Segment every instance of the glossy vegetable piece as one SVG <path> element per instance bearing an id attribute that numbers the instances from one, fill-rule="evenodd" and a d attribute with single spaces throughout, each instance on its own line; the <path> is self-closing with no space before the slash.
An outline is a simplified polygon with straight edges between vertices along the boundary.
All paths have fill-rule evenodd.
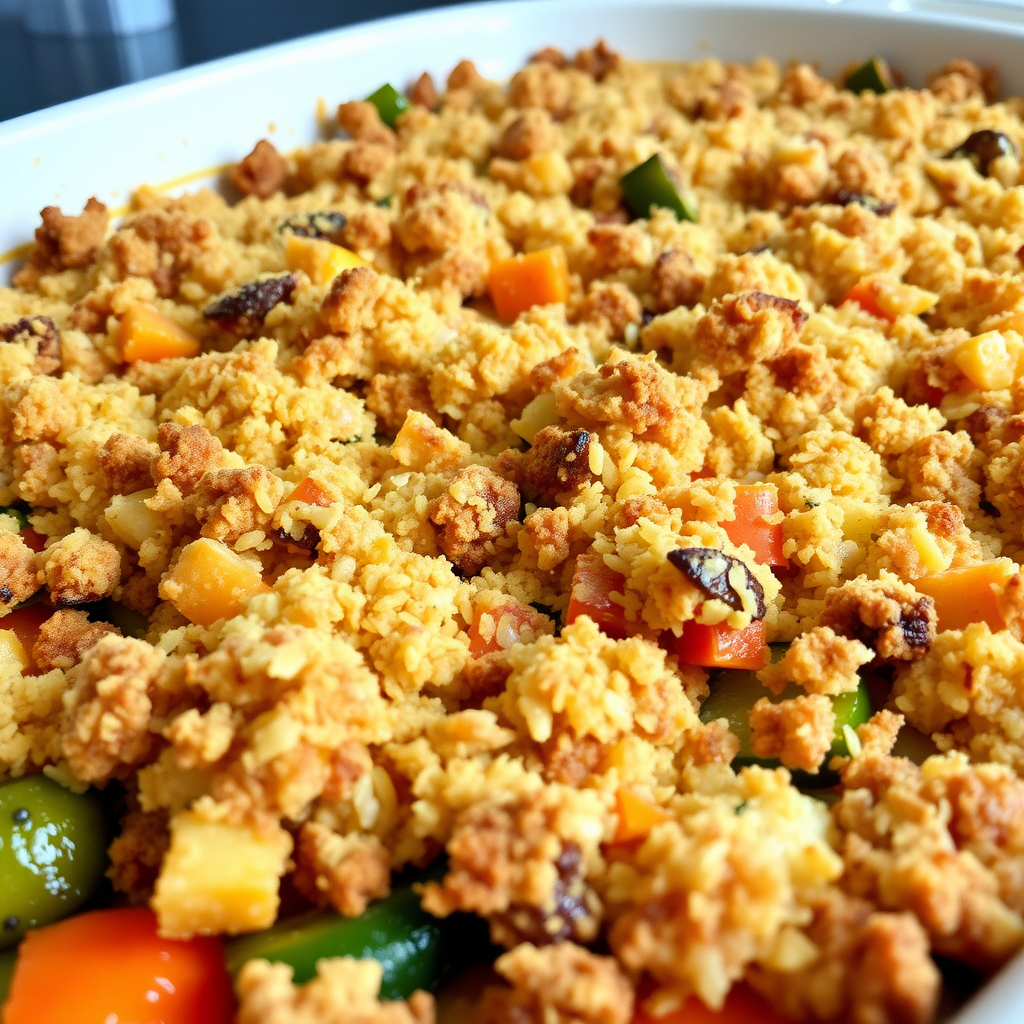
<path id="1" fill-rule="evenodd" d="M 566 255 L 562 246 L 554 246 L 526 254 L 521 254 L 496 262 L 491 266 L 488 279 L 488 289 L 499 318 L 507 322 L 513 321 L 522 313 L 534 306 L 566 302 L 569 296 L 569 275 Z"/>
<path id="2" fill-rule="evenodd" d="M 28 668 L 31 662 L 30 655 L 15 632 L 8 629 L 0 629 L 0 663 L 15 665 L 20 672 Z"/>
<path id="3" fill-rule="evenodd" d="M 93 911 L 30 933 L 22 943 L 1 1024 L 194 1024 L 231 1024 L 234 1018 L 234 1001 L 219 938 L 199 937 L 183 942 L 158 937 L 155 915 L 145 907 Z"/>
<path id="4" fill-rule="evenodd" d="M 721 526 L 734 544 L 745 544 L 750 547 L 759 563 L 771 566 L 786 566 L 788 562 L 783 552 L 784 537 L 781 522 L 772 524 L 766 520 L 778 515 L 779 509 L 777 488 L 769 484 L 737 484 L 733 508 L 735 516 L 733 520 L 721 522 Z"/>
<path id="5" fill-rule="evenodd" d="M 671 820 L 671 816 L 666 810 L 645 800 L 626 788 L 620 787 L 616 794 L 616 811 L 618 819 L 613 842 L 617 844 L 631 842 L 645 837 L 655 825 Z"/>
<path id="6" fill-rule="evenodd" d="M 664 1016 L 653 1018 L 638 1009 L 630 1024 L 792 1024 L 789 1020 L 774 1011 L 763 998 L 746 985 L 738 984 L 731 989 L 721 1010 L 711 1010 L 696 997 L 692 997 L 680 1008 Z"/>
<path id="7" fill-rule="evenodd" d="M 625 578 L 607 566 L 600 554 L 592 551 L 580 555 L 576 561 L 569 602 L 565 620 L 567 625 L 583 614 L 589 616 L 607 636 L 622 640 L 634 630 L 626 619 L 624 606 L 614 601 L 611 595 L 615 593 L 622 595 L 625 589 Z"/>
<path id="8" fill-rule="evenodd" d="M 240 613 L 251 598 L 270 589 L 263 581 L 258 569 L 223 543 L 206 538 L 201 538 L 184 547 L 174 568 L 165 576 L 160 591 L 189 621 L 207 627 L 219 619 L 232 617 Z"/>
<path id="9" fill-rule="evenodd" d="M 129 307 L 121 319 L 120 334 L 122 357 L 125 362 L 146 361 L 158 361 L 169 358 L 194 357 L 201 351 L 201 344 L 193 335 L 168 317 L 154 309 L 141 303 L 136 303 Z"/>
<path id="10" fill-rule="evenodd" d="M 947 159 L 968 159 L 982 176 L 989 176 L 991 164 L 1002 156 L 1018 157 L 1017 148 L 1011 139 L 1001 132 L 989 129 L 984 129 L 972 133 L 962 143 L 947 154 Z"/>
<path id="11" fill-rule="evenodd" d="M 486 928 L 482 921 L 459 914 L 441 920 L 421 909 L 419 896 L 408 883 L 383 900 L 373 903 L 359 918 L 347 918 L 333 912 L 317 912 L 281 922 L 266 931 L 228 941 L 225 947 L 226 964 L 234 976 L 249 959 L 262 958 L 291 965 L 296 983 L 303 983 L 315 977 L 317 960 L 325 957 L 346 956 L 375 959 L 383 966 L 382 999 L 406 998 L 417 989 L 432 991 L 459 968 L 475 960 L 481 948 L 487 949 Z"/>
<path id="12" fill-rule="evenodd" d="M 709 682 L 711 693 L 701 706 L 700 717 L 704 723 L 723 718 L 728 720 L 730 729 L 740 741 L 741 747 L 736 760 L 742 764 L 754 763 L 775 766 L 779 762 L 760 759 L 753 754 L 751 742 L 750 713 L 755 703 L 764 696 L 774 703 L 803 695 L 803 689 L 791 684 L 777 697 L 762 685 L 752 671 L 724 671 L 714 675 Z M 867 688 L 862 680 L 856 691 L 831 697 L 836 717 L 834 741 L 828 756 L 847 756 L 849 752 L 843 726 L 854 728 L 868 721 L 872 712 Z M 780 656 L 786 645 L 773 645 L 773 654 Z"/>
<path id="13" fill-rule="evenodd" d="M 75 794 L 42 775 L 31 775 L 0 783 L 0 950 L 18 942 L 27 930 L 45 925 L 71 914 L 89 898 L 101 882 L 106 865 L 107 830 L 102 809 L 95 793 Z"/>
<path id="14" fill-rule="evenodd" d="M 982 391 L 1007 389 L 1017 378 L 1024 354 L 1019 338 L 1005 336 L 1001 331 L 993 330 L 966 339 L 958 344 L 953 352 L 953 361 L 974 387 Z"/>
<path id="15" fill-rule="evenodd" d="M 389 83 L 385 83 L 367 98 L 376 108 L 384 124 L 393 129 L 398 117 L 410 108 L 410 102 Z"/>
<path id="16" fill-rule="evenodd" d="M 893 88 L 895 83 L 892 72 L 887 62 L 879 56 L 875 55 L 849 73 L 844 82 L 845 88 L 855 93 L 870 91 L 878 94 L 882 94 Z"/>
<path id="17" fill-rule="evenodd" d="M 678 220 L 697 222 L 698 210 L 692 199 L 683 196 L 660 155 L 656 154 L 622 176 L 620 185 L 628 207 L 635 218 L 650 218 L 653 207 L 663 207 L 673 212 Z"/>
<path id="18" fill-rule="evenodd" d="M 1006 624 L 999 609 L 998 598 L 1014 571 L 1012 565 L 1003 561 L 994 561 L 932 573 L 914 580 L 914 587 L 922 594 L 931 597 L 935 604 L 939 630 L 961 630 L 974 622 L 985 622 L 994 632 L 1004 628 Z"/>
<path id="19" fill-rule="evenodd" d="M 680 637 L 668 636 L 666 643 L 670 652 L 675 654 L 681 663 L 713 668 L 745 670 L 759 670 L 769 662 L 764 620 L 754 620 L 744 629 L 733 629 L 726 624 L 706 625 L 693 621 L 687 622 Z"/>

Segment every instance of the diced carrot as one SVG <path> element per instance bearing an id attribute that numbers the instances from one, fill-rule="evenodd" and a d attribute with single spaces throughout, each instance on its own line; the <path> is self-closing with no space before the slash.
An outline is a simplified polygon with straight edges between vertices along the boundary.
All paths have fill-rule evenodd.
<path id="1" fill-rule="evenodd" d="M 872 316 L 892 323 L 896 318 L 883 309 L 878 300 L 878 281 L 863 279 L 853 286 L 842 300 L 840 304 L 855 303 L 865 312 Z"/>
<path id="2" fill-rule="evenodd" d="M 569 275 L 565 250 L 560 246 L 554 246 L 524 255 L 518 255 L 495 263 L 491 266 L 488 282 L 489 292 L 499 317 L 506 322 L 514 320 L 523 312 L 533 306 L 565 302 L 569 295 Z"/>
<path id="3" fill-rule="evenodd" d="M 935 603 L 939 630 L 960 630 L 975 622 L 986 622 L 993 631 L 1005 628 L 1006 624 L 1000 611 L 998 598 L 1013 572 L 1012 565 L 1002 561 L 977 564 L 925 575 L 913 581 L 913 586 L 922 594 L 931 597 Z"/>
<path id="4" fill-rule="evenodd" d="M 639 1010 L 634 1015 L 631 1024 L 791 1024 L 788 1019 L 775 1012 L 762 997 L 745 984 L 733 985 L 721 1010 L 711 1010 L 696 997 L 692 997 L 680 1008 L 665 1015 L 654 1018 Z"/>
<path id="5" fill-rule="evenodd" d="M 296 501 L 326 507 L 330 506 L 333 502 L 332 496 L 318 483 L 308 476 L 299 483 L 285 500 L 289 502 Z"/>
<path id="6" fill-rule="evenodd" d="M 616 794 L 616 809 L 618 820 L 613 843 L 624 843 L 644 838 L 654 826 L 671 819 L 671 815 L 663 809 L 641 798 L 626 788 L 620 787 Z"/>
<path id="7" fill-rule="evenodd" d="M 682 636 L 677 638 L 667 633 L 666 642 L 669 650 L 676 655 L 681 663 L 709 667 L 759 670 L 767 664 L 768 653 L 764 620 L 755 620 L 743 629 L 732 629 L 726 624 L 704 625 L 691 620 L 685 624 Z"/>
<path id="8" fill-rule="evenodd" d="M 518 639 L 520 633 L 524 627 L 540 624 L 541 616 L 536 610 L 517 601 L 511 600 L 494 609 L 487 611 L 480 609 L 475 610 L 474 618 L 467 632 L 470 639 L 470 654 L 474 657 L 479 657 L 492 652 L 505 649 Z"/>
<path id="9" fill-rule="evenodd" d="M 0 629 L 12 631 L 30 656 L 33 647 L 39 636 L 42 624 L 53 614 L 54 610 L 50 605 L 39 602 L 35 604 L 16 609 L 9 614 L 0 619 Z"/>
<path id="10" fill-rule="evenodd" d="M 900 315 L 920 315 L 935 305 L 938 299 L 938 294 L 908 284 L 871 278 L 865 278 L 854 285 L 844 298 L 843 303 L 850 301 L 856 302 L 866 312 L 876 317 L 892 322 Z"/>
<path id="11" fill-rule="evenodd" d="M 787 560 L 783 552 L 784 537 L 781 523 L 773 524 L 766 521 L 767 517 L 775 517 L 779 512 L 778 495 L 775 486 L 768 484 L 737 485 L 734 506 L 735 519 L 720 524 L 734 544 L 745 544 L 752 549 L 758 562 L 771 566 L 787 566 Z"/>
<path id="12" fill-rule="evenodd" d="M 172 570 L 164 577 L 160 589 L 161 596 L 170 601 L 179 612 L 192 622 L 205 627 L 222 618 L 229 618 L 242 612 L 251 598 L 270 589 L 263 581 L 259 572 L 255 567 L 223 543 L 202 537 L 186 546 Z"/>
<path id="13" fill-rule="evenodd" d="M 102 1024 L 108 1022 L 156 1024 L 229 1024 L 234 1018 L 234 1000 L 219 937 L 199 937 L 183 942 L 158 937 L 156 915 L 144 908 L 94 910 L 27 933 L 21 944 L 8 998 L 2 1009 L 3 1024 Z"/>
<path id="14" fill-rule="evenodd" d="M 201 349 L 201 344 L 193 335 L 165 315 L 139 302 L 129 307 L 121 319 L 120 338 L 124 362 L 147 361 L 153 362 L 169 358 L 197 356 Z"/>
<path id="15" fill-rule="evenodd" d="M 292 234 L 288 236 L 285 246 L 285 259 L 288 269 L 292 271 L 300 270 L 306 273 L 314 285 L 322 285 L 330 283 L 334 278 L 345 270 L 370 265 L 362 257 L 348 249 L 323 239 L 311 238 Z"/>
<path id="16" fill-rule="evenodd" d="M 607 566 L 599 552 L 588 551 L 580 555 L 576 561 L 569 603 L 566 614 L 566 624 L 570 624 L 581 615 L 588 615 L 605 634 L 614 639 L 622 639 L 630 635 L 634 630 L 626 619 L 623 605 L 614 602 L 610 595 L 614 592 L 625 593 L 625 578 Z"/>

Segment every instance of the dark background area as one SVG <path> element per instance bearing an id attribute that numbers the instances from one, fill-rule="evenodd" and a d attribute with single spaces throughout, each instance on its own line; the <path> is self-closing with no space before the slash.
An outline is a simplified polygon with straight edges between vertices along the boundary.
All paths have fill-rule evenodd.
<path id="1" fill-rule="evenodd" d="M 26 31 L 12 1 L 0 5 L 0 121 L 122 84 L 277 42 L 359 22 L 452 3 L 459 0 L 229 0 L 175 0 L 176 22 L 167 28 L 132 36 L 90 36 L 77 38 L 39 35 Z"/>

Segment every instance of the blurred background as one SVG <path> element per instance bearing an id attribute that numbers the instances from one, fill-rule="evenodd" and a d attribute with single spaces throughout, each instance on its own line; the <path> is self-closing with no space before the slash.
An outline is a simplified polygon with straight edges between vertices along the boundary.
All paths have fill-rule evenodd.
<path id="1" fill-rule="evenodd" d="M 211 0 L 0 0 L 0 121 L 61 102 L 231 54 L 349 24 L 452 3 L 456 0 Z"/>

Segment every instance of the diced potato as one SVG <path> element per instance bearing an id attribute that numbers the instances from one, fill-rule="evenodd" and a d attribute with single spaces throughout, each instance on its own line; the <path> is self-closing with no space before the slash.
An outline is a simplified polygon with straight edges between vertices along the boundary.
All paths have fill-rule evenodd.
<path id="1" fill-rule="evenodd" d="M 187 545 L 182 551 L 176 564 L 163 578 L 160 588 L 160 596 L 171 602 L 178 611 L 193 623 L 208 626 L 219 619 L 232 617 L 242 612 L 251 598 L 270 589 L 263 581 L 258 568 L 219 541 L 202 538 Z"/>
<path id="2" fill-rule="evenodd" d="M 267 928 L 275 922 L 279 903 L 279 881 L 286 868 L 292 845 L 289 835 L 282 829 L 263 834 L 248 826 L 208 820 L 196 811 L 182 811 L 171 820 L 171 845 L 165 857 L 152 902 L 162 935 L 173 938 L 188 938 L 197 934 L 238 933 Z"/>
<path id="3" fill-rule="evenodd" d="M 557 411 L 554 395 L 548 392 L 537 396 L 524 409 L 521 418 L 510 421 L 510 426 L 513 432 L 531 445 L 537 434 L 546 427 L 560 423 L 561 419 Z"/>
<path id="4" fill-rule="evenodd" d="M 147 489 L 127 495 L 114 495 L 104 514 L 107 521 L 115 535 L 130 547 L 138 551 L 144 542 L 156 535 L 162 525 L 161 516 L 146 505 L 145 501 L 155 494 L 155 489 Z"/>
<path id="5" fill-rule="evenodd" d="M 1005 335 L 998 331 L 990 331 L 966 340 L 956 347 L 953 358 L 956 365 L 974 386 L 981 391 L 999 390 L 1009 388 L 1017 378 L 1019 361 L 1021 357 L 1021 343 L 1018 336 L 1011 334 Z"/>
<path id="6" fill-rule="evenodd" d="M 199 340 L 174 321 L 151 307 L 139 303 L 131 306 L 122 317 L 120 331 L 122 357 L 126 363 L 143 360 L 152 362 L 174 357 L 193 357 L 199 354 L 201 347 Z"/>
<path id="7" fill-rule="evenodd" d="M 345 270 L 369 265 L 367 261 L 352 251 L 322 239 L 304 237 L 297 235 L 288 235 L 285 247 L 285 258 L 288 269 L 292 271 L 302 270 L 316 286 L 330 283 L 338 274 Z"/>
<path id="8" fill-rule="evenodd" d="M 0 665 L 15 667 L 20 670 L 24 670 L 29 666 L 30 660 L 24 646 L 15 632 L 9 629 L 0 629 Z"/>

